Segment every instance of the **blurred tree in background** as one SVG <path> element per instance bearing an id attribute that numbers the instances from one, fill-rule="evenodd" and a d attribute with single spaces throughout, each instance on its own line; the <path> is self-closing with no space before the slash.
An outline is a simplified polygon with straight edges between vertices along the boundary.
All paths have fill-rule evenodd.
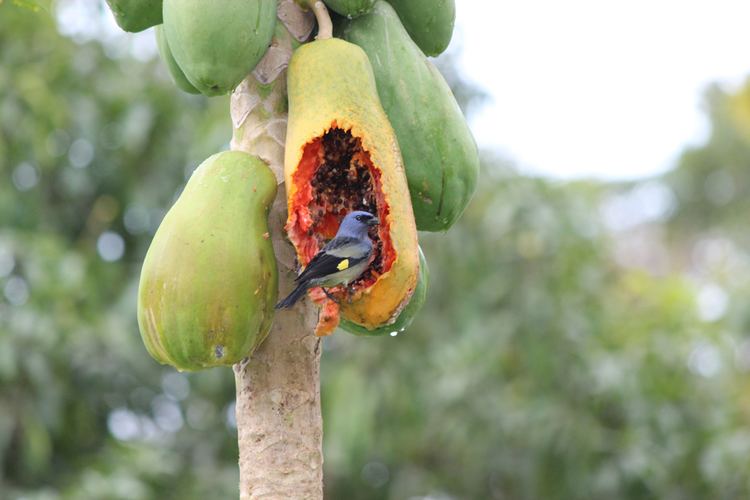
<path id="1" fill-rule="evenodd" d="M 685 152 L 676 169 L 663 177 L 630 184 L 564 183 L 518 175 L 506 161 L 486 155 L 480 190 L 460 223 L 447 235 L 421 235 L 432 278 L 427 305 L 410 330 L 393 338 L 356 338 L 340 332 L 325 340 L 322 366 L 327 498 L 349 499 L 577 499 L 584 498 L 735 499 L 750 497 L 750 352 L 748 300 L 750 296 L 750 241 L 745 226 L 750 208 L 750 84 L 735 92 L 712 88 L 706 98 L 713 133 L 706 144 Z M 0 319 L 0 498 L 51 499 L 236 498 L 238 481 L 233 378 L 229 369 L 187 375 L 156 365 L 142 347 L 135 319 L 135 295 L 140 265 L 153 232 L 195 165 L 227 144 L 231 132 L 227 98 L 206 99 L 177 92 L 156 56 L 151 32 L 125 36 L 107 28 L 107 12 L 95 2 L 60 2 L 56 18 L 0 2 Z M 87 14 L 84 21 L 72 17 L 70 5 Z M 465 84 L 458 95 L 476 96 Z"/>

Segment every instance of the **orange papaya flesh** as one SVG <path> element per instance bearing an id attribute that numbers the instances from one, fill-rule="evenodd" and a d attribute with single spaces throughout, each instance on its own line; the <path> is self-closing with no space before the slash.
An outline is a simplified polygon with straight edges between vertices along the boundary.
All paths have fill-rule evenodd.
<path id="1" fill-rule="evenodd" d="M 319 297 L 318 300 L 323 304 L 319 313 L 319 320 L 315 330 L 315 335 L 320 337 L 330 335 L 337 327 L 340 321 L 340 313 L 339 304 L 328 298 Z M 324 295 L 321 290 L 319 295 Z"/>

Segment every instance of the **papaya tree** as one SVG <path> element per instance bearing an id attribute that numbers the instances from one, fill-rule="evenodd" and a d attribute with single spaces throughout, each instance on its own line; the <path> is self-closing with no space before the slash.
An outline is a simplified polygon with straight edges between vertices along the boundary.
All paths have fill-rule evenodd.
<path id="1" fill-rule="evenodd" d="M 229 151 L 216 153 L 199 166 L 157 230 L 143 264 L 138 295 L 138 323 L 146 349 L 156 361 L 187 371 L 231 365 L 235 374 L 241 498 L 322 498 L 322 429 L 319 378 L 322 339 L 338 327 L 356 335 L 387 335 L 407 329 L 427 295 L 428 267 L 418 244 L 418 230 L 445 231 L 461 216 L 476 187 L 479 163 L 476 145 L 448 85 L 426 56 L 442 53 L 451 39 L 455 14 L 454 2 L 386 2 L 382 0 L 153 0 L 107 0 L 117 22 L 125 31 L 139 31 L 154 26 L 160 53 L 178 89 L 207 96 L 231 94 L 230 114 L 233 130 Z M 373 247 L 365 268 L 353 281 L 310 289 L 304 299 L 288 310 L 277 310 L 274 303 L 295 288 L 297 276 L 337 233 L 346 214 L 366 210 L 380 222 L 367 231 Z"/>

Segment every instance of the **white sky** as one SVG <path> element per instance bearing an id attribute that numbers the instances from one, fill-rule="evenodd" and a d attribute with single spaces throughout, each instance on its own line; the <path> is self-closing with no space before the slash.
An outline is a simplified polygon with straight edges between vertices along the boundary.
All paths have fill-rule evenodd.
<path id="1" fill-rule="evenodd" d="M 707 136 L 707 123 L 700 109 L 702 92 L 712 81 L 735 86 L 750 72 L 750 0 L 457 0 L 457 30 L 453 42 L 462 48 L 460 64 L 465 76 L 487 90 L 492 100 L 470 123 L 480 146 L 501 151 L 524 170 L 564 178 L 587 176 L 611 179 L 631 178 L 659 173 L 673 166 L 678 154 L 686 145 L 698 143 Z"/>

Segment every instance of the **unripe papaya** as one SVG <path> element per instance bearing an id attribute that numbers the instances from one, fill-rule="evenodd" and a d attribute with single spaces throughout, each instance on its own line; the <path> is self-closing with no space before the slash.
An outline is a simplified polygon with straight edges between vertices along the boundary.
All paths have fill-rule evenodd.
<path id="1" fill-rule="evenodd" d="M 353 18 L 365 14 L 371 10 L 376 0 L 324 0 L 324 3 L 335 12 L 348 18 Z"/>
<path id="2" fill-rule="evenodd" d="M 161 56 L 165 63 L 176 86 L 185 92 L 193 94 L 198 94 L 200 93 L 187 79 L 178 64 L 174 59 L 166 39 L 162 25 L 155 26 L 155 34 L 159 51 Z"/>
<path id="3" fill-rule="evenodd" d="M 151 27 L 162 23 L 162 0 L 106 0 L 112 12 L 117 23 L 124 31 L 131 32 L 139 32 Z"/>
<path id="4" fill-rule="evenodd" d="M 455 0 L 388 0 L 396 11 L 408 33 L 420 49 L 428 56 L 436 56 L 442 53 L 448 46 L 452 37 L 455 21 Z"/>
<path id="5" fill-rule="evenodd" d="M 210 96 L 225 94 L 232 91 L 257 64 L 269 47 L 276 25 L 276 0 L 164 0 L 163 16 L 166 38 L 175 59 L 191 84 L 204 94 Z"/>
<path id="6" fill-rule="evenodd" d="M 394 323 L 371 330 L 343 319 L 339 322 L 341 328 L 355 335 L 368 336 L 378 336 L 403 332 L 410 326 L 414 319 L 421 309 L 426 299 L 429 282 L 429 271 L 426 260 L 420 247 L 419 252 L 419 276 L 417 286 L 407 306 L 403 309 Z"/>
<path id="7" fill-rule="evenodd" d="M 276 177 L 261 159 L 243 152 L 231 151 L 213 155 L 202 163 L 192 175 L 183 192 L 164 218 L 154 237 L 144 260 L 138 294 L 138 321 L 142 338 L 149 353 L 158 362 L 171 365 L 180 370 L 194 370 L 223 365 L 232 365 L 251 353 L 269 333 L 277 292 L 277 275 L 276 262 L 268 232 L 267 215 L 276 193 Z"/>
<path id="8" fill-rule="evenodd" d="M 328 334 L 338 325 L 339 315 L 370 330 L 392 323 L 408 302 L 416 286 L 419 263 L 416 228 L 401 158 L 395 134 L 380 104 L 371 67 L 365 53 L 355 45 L 339 39 L 326 39 L 304 44 L 293 53 L 288 70 L 289 113 L 285 153 L 285 175 L 288 207 L 287 234 L 296 248 L 299 262 L 304 266 L 337 231 L 343 216 L 354 210 L 364 210 L 377 215 L 381 222 L 369 232 L 375 248 L 369 266 L 360 277 L 347 288 L 340 286 L 329 290 L 341 306 L 326 297 L 319 288 L 312 291 L 313 298 L 323 303 L 317 334 Z"/>
<path id="9" fill-rule="evenodd" d="M 362 47 L 371 61 L 381 102 L 397 134 L 411 193 L 411 198 L 418 229 L 430 231 L 442 231 L 447 229 L 460 217 L 475 191 L 479 169 L 479 158 L 476 144 L 466 121 L 449 87 L 442 76 L 409 37 L 392 7 L 386 1 L 378 1 L 371 13 L 346 22 L 341 30 L 344 38 Z"/>

